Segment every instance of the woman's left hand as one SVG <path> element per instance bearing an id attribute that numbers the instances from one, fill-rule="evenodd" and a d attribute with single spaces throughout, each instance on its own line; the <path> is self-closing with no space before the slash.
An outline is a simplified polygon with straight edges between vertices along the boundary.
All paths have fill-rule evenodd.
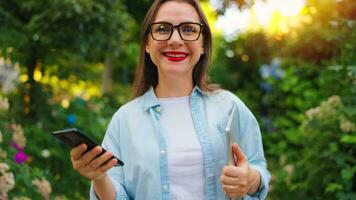
<path id="1" fill-rule="evenodd" d="M 249 191 L 250 187 L 250 181 L 251 169 L 249 165 L 246 157 L 242 151 L 237 144 L 233 144 L 232 146 L 233 154 L 234 154 L 236 159 L 235 162 L 235 166 L 225 166 L 223 169 L 221 178 L 221 182 L 225 193 L 228 197 L 233 198 L 237 198 L 245 196 Z"/>

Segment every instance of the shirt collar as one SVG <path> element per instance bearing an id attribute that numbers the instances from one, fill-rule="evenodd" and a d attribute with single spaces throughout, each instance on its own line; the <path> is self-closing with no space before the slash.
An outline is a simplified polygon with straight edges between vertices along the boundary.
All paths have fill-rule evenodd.
<path id="1" fill-rule="evenodd" d="M 159 106 L 160 104 L 155 94 L 154 90 L 155 89 L 151 86 L 149 90 L 143 94 L 142 99 L 143 97 L 143 103 L 144 109 L 145 111 L 153 107 Z M 208 93 L 203 91 L 197 86 L 195 86 L 192 91 L 191 96 L 194 96 L 204 94 L 206 95 Z"/>
<path id="2" fill-rule="evenodd" d="M 144 109 L 145 111 L 149 109 L 150 108 L 154 107 L 159 106 L 159 102 L 155 94 L 154 90 L 155 89 L 151 86 L 149 90 L 144 93 L 142 97 L 143 99 L 143 103 Z"/>
<path id="3" fill-rule="evenodd" d="M 198 86 L 195 86 L 192 91 L 191 96 L 198 94 L 201 95 L 202 94 L 207 95 L 207 92 L 202 91 Z"/>

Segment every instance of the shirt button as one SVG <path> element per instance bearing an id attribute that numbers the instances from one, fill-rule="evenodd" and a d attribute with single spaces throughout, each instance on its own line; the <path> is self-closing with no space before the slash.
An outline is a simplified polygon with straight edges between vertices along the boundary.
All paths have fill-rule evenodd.
<path id="1" fill-rule="evenodd" d="M 169 186 L 165 184 L 165 185 L 162 186 L 163 191 L 167 192 L 169 190 Z"/>
<path id="2" fill-rule="evenodd" d="M 166 153 L 166 151 L 165 150 L 161 150 L 160 152 L 162 155 Z"/>
<path id="3" fill-rule="evenodd" d="M 161 112 L 161 108 L 160 107 L 156 107 L 156 110 L 159 114 Z"/>

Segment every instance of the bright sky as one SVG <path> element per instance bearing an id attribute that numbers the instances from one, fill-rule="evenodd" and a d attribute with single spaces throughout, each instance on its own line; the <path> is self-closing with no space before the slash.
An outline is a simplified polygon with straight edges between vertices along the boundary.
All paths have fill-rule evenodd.
<path id="1" fill-rule="evenodd" d="M 258 23 L 265 28 L 268 24 L 273 13 L 278 12 L 285 17 L 294 16 L 298 14 L 305 4 L 305 0 L 266 0 L 266 2 L 257 0 L 253 7 Z M 247 28 L 249 23 L 251 20 L 251 9 L 246 9 L 241 12 L 235 5 L 226 10 L 226 12 L 224 16 L 219 17 L 216 23 L 216 27 L 223 30 L 224 35 L 228 38 L 230 38 Z M 219 7 L 221 0 L 210 0 L 211 4 L 215 7 Z"/>

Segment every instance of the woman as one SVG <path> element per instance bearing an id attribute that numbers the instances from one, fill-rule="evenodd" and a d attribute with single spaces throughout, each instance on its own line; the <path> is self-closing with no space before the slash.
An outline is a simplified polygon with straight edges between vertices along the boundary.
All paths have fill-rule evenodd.
<path id="1" fill-rule="evenodd" d="M 270 176 L 266 166 L 258 123 L 246 106 L 233 94 L 208 83 L 207 69 L 211 55 L 211 33 L 205 16 L 196 0 L 156 0 L 145 17 L 141 39 L 141 53 L 135 81 L 135 98 L 117 111 L 113 117 L 103 141 L 102 147 L 110 151 L 96 158 L 102 150 L 99 146 L 84 154 L 87 147 L 83 144 L 71 150 L 71 158 L 74 169 L 84 176 L 92 180 L 91 199 L 145 199 L 149 200 L 164 199 L 200 200 L 205 199 L 225 199 L 239 197 L 246 199 L 262 199 L 266 198 Z M 228 147 L 225 130 L 233 106 L 237 108 L 237 130 L 233 130 L 236 144 L 232 147 L 236 160 L 236 165 L 227 166 L 227 151 Z M 118 160 L 108 160 L 113 154 L 125 162 L 124 166 L 114 167 Z"/>

